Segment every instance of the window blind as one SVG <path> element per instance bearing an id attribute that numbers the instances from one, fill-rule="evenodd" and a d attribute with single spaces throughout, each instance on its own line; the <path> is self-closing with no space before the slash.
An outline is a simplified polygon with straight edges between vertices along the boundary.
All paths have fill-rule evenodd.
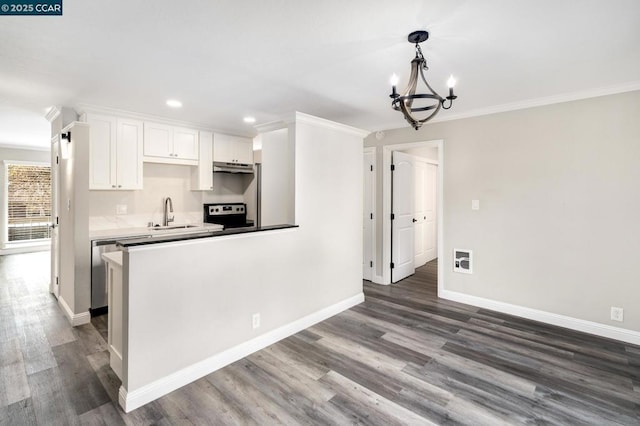
<path id="1" fill-rule="evenodd" d="M 8 183 L 7 195 L 8 203 L 8 210 L 7 231 L 8 241 L 24 241 L 50 238 L 51 210 L 51 166 L 10 164 L 7 167 Z"/>

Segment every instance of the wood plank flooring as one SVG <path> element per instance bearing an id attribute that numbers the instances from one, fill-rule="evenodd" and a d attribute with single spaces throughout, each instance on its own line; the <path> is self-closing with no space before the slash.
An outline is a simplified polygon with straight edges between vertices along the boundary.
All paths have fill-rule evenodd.
<path id="1" fill-rule="evenodd" d="M 71 329 L 48 290 L 49 272 L 48 253 L 0 256 L 0 425 L 188 425 L 225 424 L 260 425 L 283 424 L 368 424 L 375 425 L 416 424 L 461 424 L 478 425 L 523 424 L 640 425 L 640 347 L 629 345 L 436 298 L 436 261 L 420 267 L 415 275 L 391 287 L 364 283 L 366 302 L 207 376 L 126 415 L 117 404 L 118 379 L 110 368 L 106 341 L 106 317 L 93 318 L 93 323 Z"/>

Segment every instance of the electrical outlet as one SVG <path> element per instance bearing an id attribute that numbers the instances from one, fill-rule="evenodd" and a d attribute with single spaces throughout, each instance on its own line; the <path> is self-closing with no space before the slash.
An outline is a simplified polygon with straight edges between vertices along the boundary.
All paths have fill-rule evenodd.
<path id="1" fill-rule="evenodd" d="M 116 205 L 116 214 L 119 215 L 126 215 L 127 213 L 127 205 L 125 204 L 120 204 Z"/>
<path id="2" fill-rule="evenodd" d="M 611 307 L 611 320 L 616 321 L 623 322 L 623 318 L 624 314 L 623 312 L 623 308 L 619 307 Z"/>
<path id="3" fill-rule="evenodd" d="M 254 313 L 252 317 L 252 325 L 253 329 L 256 329 L 260 327 L 261 322 L 260 313 Z"/>
<path id="4" fill-rule="evenodd" d="M 474 210 L 480 210 L 480 201 L 476 199 L 473 199 L 471 203 L 471 209 Z"/>

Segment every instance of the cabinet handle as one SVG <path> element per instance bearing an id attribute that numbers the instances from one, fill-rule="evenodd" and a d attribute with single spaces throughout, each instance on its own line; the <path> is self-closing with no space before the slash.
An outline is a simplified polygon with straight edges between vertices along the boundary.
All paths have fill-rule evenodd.
<path id="1" fill-rule="evenodd" d="M 112 188 L 116 188 L 116 185 L 112 185 Z"/>
<path id="2" fill-rule="evenodd" d="M 118 185 L 118 188 L 121 188 L 122 186 L 123 185 Z"/>

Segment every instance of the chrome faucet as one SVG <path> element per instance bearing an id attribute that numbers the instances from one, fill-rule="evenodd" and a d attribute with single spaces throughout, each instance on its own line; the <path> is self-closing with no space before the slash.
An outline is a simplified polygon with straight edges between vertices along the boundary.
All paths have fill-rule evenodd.
<path id="1" fill-rule="evenodd" d="M 169 217 L 169 212 L 173 213 L 173 208 L 172 201 L 170 197 L 167 197 L 164 201 L 163 222 L 163 226 L 168 226 L 170 222 L 174 222 L 174 216 Z"/>

